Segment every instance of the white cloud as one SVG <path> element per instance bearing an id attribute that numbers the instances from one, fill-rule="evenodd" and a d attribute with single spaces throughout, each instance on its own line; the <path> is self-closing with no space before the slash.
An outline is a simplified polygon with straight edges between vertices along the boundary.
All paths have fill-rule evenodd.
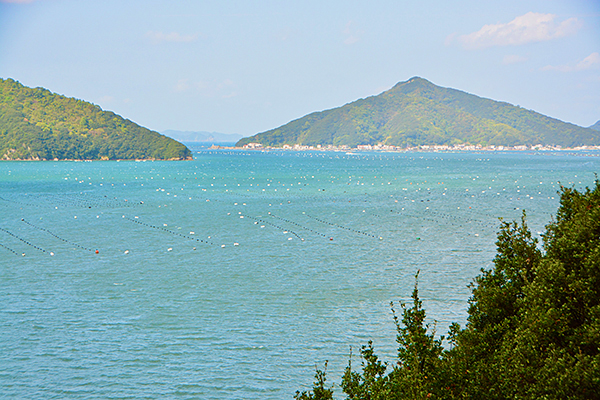
<path id="1" fill-rule="evenodd" d="M 466 35 L 462 35 L 458 39 L 466 49 L 478 49 L 496 46 L 512 46 L 555 39 L 575 34 L 582 24 L 577 18 L 570 18 L 560 22 L 556 20 L 558 16 L 551 14 L 546 14 L 529 12 L 507 23 L 501 23 L 483 26 L 479 31 Z"/>
<path id="2" fill-rule="evenodd" d="M 349 21 L 346 25 L 342 32 L 345 35 L 344 44 L 349 45 L 350 45 L 354 44 L 360 40 L 360 36 L 365 32 L 357 29 L 356 30 L 355 24 L 353 21 Z"/>
<path id="3" fill-rule="evenodd" d="M 600 66 L 600 53 L 596 52 L 594 52 L 577 64 L 576 67 L 577 70 L 583 70 L 599 68 Z"/>
<path id="4" fill-rule="evenodd" d="M 444 42 L 445 45 L 448 46 L 452 45 L 452 44 L 456 39 L 457 33 L 455 32 L 447 36 Z"/>
<path id="5" fill-rule="evenodd" d="M 165 42 L 192 42 L 198 40 L 198 34 L 188 35 L 183 35 L 177 32 L 166 33 L 160 32 L 150 31 L 146 33 L 146 37 L 150 39 L 154 44 L 159 44 Z"/>
<path id="6" fill-rule="evenodd" d="M 521 63 L 527 61 L 528 59 L 527 57 L 516 55 L 506 55 L 503 59 L 503 64 L 507 65 Z"/>
<path id="7" fill-rule="evenodd" d="M 542 68 L 543 71 L 552 71 L 569 72 L 586 70 L 595 69 L 600 69 L 600 53 L 594 52 L 588 56 L 575 65 L 569 65 L 553 66 L 549 65 Z"/>
<path id="8" fill-rule="evenodd" d="M 175 91 L 178 92 L 184 92 L 188 90 L 189 90 L 190 86 L 187 79 L 179 79 L 174 88 Z"/>

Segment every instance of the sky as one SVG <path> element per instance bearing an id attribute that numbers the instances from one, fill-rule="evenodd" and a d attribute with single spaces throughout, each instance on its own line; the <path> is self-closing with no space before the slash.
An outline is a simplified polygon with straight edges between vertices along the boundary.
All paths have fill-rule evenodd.
<path id="1" fill-rule="evenodd" d="M 247 136 L 272 129 L 312 112 L 337 107 L 361 98 L 376 95 L 416 75 L 436 84 L 524 107 L 561 120 L 588 127 L 600 119 L 600 0 L 462 0 L 278 1 L 257 0 L 253 1 L 103 0 L 0 0 L 0 78 L 12 78 L 29 87 L 44 87 L 56 93 L 89 101 L 153 130 L 209 131 Z"/>

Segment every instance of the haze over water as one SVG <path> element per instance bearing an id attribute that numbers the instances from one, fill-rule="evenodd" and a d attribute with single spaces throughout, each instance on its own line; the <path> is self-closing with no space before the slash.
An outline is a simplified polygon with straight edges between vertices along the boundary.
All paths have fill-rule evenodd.
<path id="1" fill-rule="evenodd" d="M 409 299 L 418 269 L 420 294 L 431 321 L 437 320 L 437 332 L 444 335 L 450 322 L 465 324 L 469 284 L 482 268 L 491 268 L 499 220 L 519 219 L 524 208 L 531 230 L 538 238 L 558 206 L 560 184 L 580 188 L 592 185 L 600 166 L 599 153 L 356 153 L 209 151 L 196 152 L 191 162 L 0 162 L 0 398 L 125 398 L 286 399 L 312 382 L 315 365 L 329 359 L 329 382 L 337 383 L 348 362 L 349 345 L 356 349 L 372 338 L 378 355 L 391 362 L 395 353 L 395 330 L 388 302 Z"/>

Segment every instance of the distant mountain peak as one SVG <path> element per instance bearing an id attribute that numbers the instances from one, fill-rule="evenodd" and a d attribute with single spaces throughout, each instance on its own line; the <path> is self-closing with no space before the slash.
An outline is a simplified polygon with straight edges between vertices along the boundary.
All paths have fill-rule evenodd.
<path id="1" fill-rule="evenodd" d="M 594 129 L 592 130 L 600 131 L 600 120 L 596 122 L 596 123 L 589 127 L 589 129 Z"/>
<path id="2" fill-rule="evenodd" d="M 234 143 L 241 139 L 243 135 L 235 134 L 228 134 L 216 132 L 200 131 L 188 131 L 170 130 L 166 130 L 161 133 L 176 140 L 184 142 L 213 142 L 230 143 Z"/>
<path id="3" fill-rule="evenodd" d="M 414 76 L 404 83 L 409 84 L 422 84 L 433 85 L 430 81 L 424 78 L 418 76 Z"/>
<path id="4" fill-rule="evenodd" d="M 393 90 L 397 88 L 406 87 L 418 87 L 435 86 L 429 81 L 428 80 L 418 76 L 415 76 L 406 81 L 399 82 L 390 90 Z"/>

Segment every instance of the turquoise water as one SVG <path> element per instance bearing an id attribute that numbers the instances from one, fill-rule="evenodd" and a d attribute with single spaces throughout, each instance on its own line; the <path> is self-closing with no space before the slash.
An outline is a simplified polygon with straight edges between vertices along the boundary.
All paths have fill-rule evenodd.
<path id="1" fill-rule="evenodd" d="M 338 383 L 352 345 L 355 349 L 372 338 L 378 353 L 390 361 L 395 354 L 395 332 L 388 302 L 409 300 L 417 269 L 421 296 L 431 321 L 437 321 L 437 332 L 444 335 L 450 322 L 465 324 L 469 283 L 481 268 L 491 267 L 499 218 L 516 219 L 525 208 L 531 229 L 538 238 L 558 206 L 559 184 L 580 188 L 592 185 L 600 165 L 597 153 L 408 153 L 404 154 L 212 151 L 197 152 L 192 162 L 0 162 L 0 398 L 123 398 L 284 399 L 311 385 L 315 365 L 329 360 L 329 381 Z"/>

